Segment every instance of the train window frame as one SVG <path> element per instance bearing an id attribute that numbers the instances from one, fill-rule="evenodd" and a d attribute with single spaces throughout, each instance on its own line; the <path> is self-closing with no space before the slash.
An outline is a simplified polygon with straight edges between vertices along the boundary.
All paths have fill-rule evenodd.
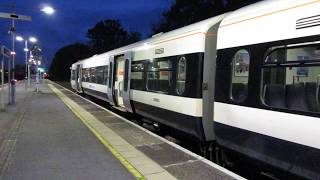
<path id="1" fill-rule="evenodd" d="M 176 77 L 175 88 L 175 92 L 176 90 L 177 95 L 181 96 L 185 93 L 186 89 L 187 72 L 187 60 L 186 56 L 183 56 L 179 57 L 177 64 Z M 180 74 L 181 76 L 180 68 L 181 64 L 180 64 L 183 59 L 184 63 L 184 72 L 181 72 L 185 74 L 184 75 L 183 80 L 179 80 Z M 178 81 L 183 81 L 183 91 L 180 91 L 179 86 L 181 85 L 178 85 Z"/>
<path id="2" fill-rule="evenodd" d="M 145 91 L 147 89 L 146 86 L 147 86 L 146 81 L 146 75 L 147 69 L 146 67 L 149 60 L 150 59 L 145 59 L 147 60 L 132 61 L 131 66 L 131 70 L 130 81 L 131 85 L 130 83 L 130 89 Z M 135 79 L 133 79 L 133 74 L 137 72 L 140 73 L 142 73 L 142 79 L 141 77 L 142 82 L 142 86 L 140 87 L 136 87 L 135 83 Z M 132 67 L 137 64 L 141 64 L 142 66 L 142 68 L 138 70 L 136 70 Z"/>
<path id="3" fill-rule="evenodd" d="M 173 68 L 174 64 L 174 62 L 172 58 L 172 56 L 168 56 L 170 57 L 163 57 L 159 58 L 151 59 L 147 62 L 146 73 L 146 90 L 150 92 L 155 92 L 165 94 L 169 94 L 171 93 L 172 85 L 174 84 L 173 80 L 174 74 L 175 73 Z M 149 80 L 152 80 L 150 79 L 149 78 L 149 73 L 152 72 L 158 72 L 160 77 L 160 72 L 168 72 L 170 73 L 170 77 L 168 81 L 168 89 L 167 91 L 157 90 L 149 88 Z M 150 70 L 149 67 L 151 63 L 158 62 L 163 62 L 166 61 L 170 63 L 171 67 L 165 68 L 154 68 Z"/>
<path id="4" fill-rule="evenodd" d="M 90 67 L 90 83 L 92 83 L 97 84 L 96 72 L 96 68 L 98 67 Z"/>
<path id="5" fill-rule="evenodd" d="M 101 84 L 102 86 L 104 78 L 104 74 L 103 70 L 104 72 L 104 67 L 102 66 L 98 66 L 96 67 L 95 68 L 96 82 L 96 84 Z"/>
<path id="6" fill-rule="evenodd" d="M 107 85 L 106 86 L 108 85 L 109 75 L 109 66 L 107 65 L 101 66 L 105 69 L 103 69 L 103 85 Z"/>
<path id="7" fill-rule="evenodd" d="M 260 101 L 263 106 L 273 109 L 276 109 L 288 111 L 295 111 L 313 113 L 320 113 L 320 104 L 319 100 L 320 92 L 320 74 L 314 76 L 316 80 L 315 82 L 308 82 L 307 78 L 313 79 L 312 75 L 299 76 L 298 74 L 292 77 L 292 83 L 286 84 L 291 81 L 287 81 L 289 77 L 287 73 L 288 68 L 296 73 L 298 73 L 298 68 L 307 68 L 309 73 L 312 68 L 316 67 L 320 68 L 320 41 L 313 41 L 315 42 L 310 42 L 295 44 L 289 44 L 281 46 L 271 47 L 267 50 L 264 56 L 263 63 L 261 68 L 260 95 Z M 269 82 L 269 85 L 274 84 L 283 84 L 285 93 L 284 98 L 285 106 L 281 107 L 282 106 L 276 106 L 268 104 L 265 97 L 266 93 L 267 83 L 265 83 L 266 78 L 265 75 L 266 69 L 278 69 L 283 68 L 285 76 L 282 83 L 273 83 Z M 305 93 L 305 98 L 309 95 L 306 90 L 307 83 L 316 83 L 316 99 L 317 103 L 315 104 L 319 107 L 316 107 L 317 111 L 311 110 L 309 103 L 307 99 L 303 99 L 309 107 L 305 108 L 299 108 L 289 107 L 293 104 L 288 103 L 287 94 L 287 88 L 290 86 L 303 86 Z M 301 58 L 299 61 L 299 56 L 296 54 L 297 59 L 293 60 L 288 60 L 288 50 L 300 49 L 312 47 L 313 46 L 317 46 L 316 50 L 319 50 L 318 57 L 316 59 L 308 58 Z M 284 50 L 285 52 L 284 61 L 280 61 L 270 62 L 267 60 L 274 51 Z M 306 78 L 305 82 L 299 80 L 299 79 Z M 295 77 L 298 79 L 295 81 Z"/>
<path id="8" fill-rule="evenodd" d="M 237 103 L 242 103 L 246 101 L 248 97 L 248 89 L 250 72 L 251 54 L 249 50 L 245 48 L 240 48 L 242 49 L 238 49 L 234 54 L 232 60 L 230 64 L 231 68 L 231 78 L 229 92 L 229 98 L 232 102 Z M 234 66 L 238 64 L 235 63 L 236 59 L 240 53 L 244 54 L 243 51 L 248 55 L 248 61 L 247 65 L 248 69 L 247 76 L 246 74 L 242 75 L 238 74 L 237 76 L 235 71 L 236 70 L 236 66 Z M 241 97 L 239 94 L 239 98 L 235 98 L 234 94 L 234 84 L 245 84 L 246 88 L 243 89 L 244 95 L 243 93 Z M 245 83 L 234 83 L 235 76 L 236 77 L 242 77 L 246 78 Z"/>
<path id="9" fill-rule="evenodd" d="M 71 80 L 75 81 L 75 70 L 73 68 L 71 71 Z"/>

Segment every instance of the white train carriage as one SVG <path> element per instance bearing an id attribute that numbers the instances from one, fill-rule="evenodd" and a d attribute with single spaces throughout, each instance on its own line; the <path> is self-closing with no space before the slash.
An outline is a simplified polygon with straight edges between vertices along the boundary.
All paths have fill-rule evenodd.
<path id="1" fill-rule="evenodd" d="M 108 92 L 107 85 L 109 73 L 109 57 L 108 53 L 103 53 L 105 54 L 96 55 L 80 62 L 81 64 L 82 71 L 81 80 L 81 85 L 82 91 L 86 94 L 93 96 L 102 100 L 108 101 L 109 98 L 107 94 Z"/>
<path id="2" fill-rule="evenodd" d="M 218 33 L 218 55 L 216 69 L 214 115 L 216 139 L 219 145 L 223 146 L 245 155 L 294 174 L 314 179 L 320 179 L 320 120 L 319 116 L 320 108 L 319 90 L 320 74 L 320 1 L 310 0 L 270 0 L 246 7 L 232 13 L 224 19 L 220 25 Z"/>
<path id="3" fill-rule="evenodd" d="M 120 109 L 140 115 L 155 122 L 167 125 L 194 137 L 204 144 L 216 145 L 222 149 L 235 152 L 296 175 L 311 178 L 320 178 L 320 142 L 316 139 L 320 137 L 320 101 L 319 97 L 320 87 L 320 12 L 320 0 L 271 0 L 265 1 L 179 29 L 127 46 L 76 63 L 71 68 L 75 73 L 72 85 L 78 92 L 83 92 L 107 101 L 112 105 Z M 216 147 L 218 159 L 221 151 Z M 99 72 L 97 67 L 102 67 Z"/>
<path id="4" fill-rule="evenodd" d="M 115 107 L 120 109 L 139 114 L 150 120 L 168 125 L 193 136 L 202 141 L 209 141 L 214 140 L 212 115 L 211 110 L 213 107 L 213 98 L 208 92 L 211 87 L 202 92 L 202 83 L 203 79 L 208 81 L 213 77 L 209 70 L 202 71 L 203 66 L 212 69 L 216 53 L 216 36 L 219 23 L 225 15 L 221 15 L 156 37 L 134 44 L 108 52 L 104 54 L 95 56 L 83 61 L 79 62 L 77 66 L 81 68 L 83 78 L 77 82 L 82 81 L 81 87 L 84 92 L 97 97 L 94 91 L 97 91 L 98 85 L 91 84 L 95 75 L 86 68 L 96 67 L 95 63 L 106 63 L 109 73 L 104 74 L 104 85 L 100 86 L 99 92 L 107 92 L 107 95 L 102 94 L 97 98 L 104 96 L 107 101 Z"/>

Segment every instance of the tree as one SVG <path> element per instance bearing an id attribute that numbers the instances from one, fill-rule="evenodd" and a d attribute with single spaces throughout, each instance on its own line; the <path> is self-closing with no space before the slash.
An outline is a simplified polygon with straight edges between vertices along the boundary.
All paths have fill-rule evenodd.
<path id="1" fill-rule="evenodd" d="M 171 7 L 168 11 L 163 12 L 162 17 L 163 15 L 163 21 L 153 27 L 153 33 L 155 34 L 161 32 L 165 32 L 169 31 L 188 25 L 217 15 L 223 13 L 225 9 L 225 5 L 223 0 L 177 0 Z"/>
<path id="2" fill-rule="evenodd" d="M 202 0 L 177 0 L 171 7 L 168 11 L 163 12 L 162 17 L 163 15 L 163 20 L 158 24 L 153 26 L 153 35 L 161 32 L 166 32 L 188 25 L 202 20 L 222 14 L 226 12 L 234 10 L 250 4 L 261 0 Z"/>
<path id="3" fill-rule="evenodd" d="M 79 60 L 81 60 L 89 57 L 93 55 L 93 54 L 89 46 L 80 43 L 76 43 L 74 44 L 68 45 L 61 48 L 57 51 L 50 66 L 49 71 L 49 75 L 51 80 L 58 81 L 68 81 L 70 78 L 70 69 L 71 65 Z"/>
<path id="4" fill-rule="evenodd" d="M 102 21 L 97 23 L 93 28 L 88 30 L 87 35 L 87 36 L 90 40 L 91 45 L 94 52 L 94 53 L 98 54 L 111 50 L 118 48 L 122 46 L 130 44 L 140 40 L 141 35 L 137 32 L 129 32 L 124 29 L 119 21 L 120 20 L 113 20 L 109 19 L 109 20 Z"/>
<path id="5" fill-rule="evenodd" d="M 259 1 L 262 1 L 260 0 L 241 0 L 243 1 L 235 0 L 228 0 L 228 2 L 226 6 L 226 10 L 229 11 L 233 11 L 242 7 L 255 3 Z"/>

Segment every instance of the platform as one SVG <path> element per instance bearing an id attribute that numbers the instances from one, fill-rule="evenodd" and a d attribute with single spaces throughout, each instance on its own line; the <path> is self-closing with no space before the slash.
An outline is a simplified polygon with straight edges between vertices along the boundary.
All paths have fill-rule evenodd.
<path id="1" fill-rule="evenodd" d="M 167 179 L 203 179 L 242 179 L 241 177 L 161 137 L 86 99 L 49 80 L 40 85 L 40 93 L 33 92 L 32 88 L 25 90 L 23 82 L 17 85 L 17 103 L 6 107 L 4 112 L 0 112 L 0 178 L 5 179 Z"/>

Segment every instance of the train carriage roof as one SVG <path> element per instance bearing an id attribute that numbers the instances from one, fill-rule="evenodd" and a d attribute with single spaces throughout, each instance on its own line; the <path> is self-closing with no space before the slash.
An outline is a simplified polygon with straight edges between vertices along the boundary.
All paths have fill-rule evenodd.
<path id="1" fill-rule="evenodd" d="M 101 61 L 98 59 L 107 59 L 107 57 L 120 54 L 127 51 L 135 51 L 144 50 L 146 44 L 151 47 L 151 45 L 154 49 L 150 50 L 150 52 L 156 48 L 160 46 L 165 46 L 170 43 L 174 44 L 175 43 L 182 42 L 181 39 L 184 39 L 183 43 L 191 49 L 195 51 L 203 51 L 204 47 L 204 40 L 203 40 L 205 36 L 207 31 L 214 25 L 220 23 L 223 18 L 227 14 L 222 14 L 222 15 L 207 19 L 187 26 L 165 33 L 158 35 L 136 43 L 132 44 L 110 51 L 97 55 L 91 57 L 77 62 L 78 63 L 83 64 L 84 67 L 96 66 L 96 61 Z M 181 47 L 181 43 L 180 45 L 175 44 L 175 46 Z M 187 50 L 183 47 L 179 49 Z M 173 53 L 178 53 L 177 51 Z"/>
<path id="2" fill-rule="evenodd" d="M 320 31 L 320 0 L 267 0 L 242 8 L 231 13 L 221 22 L 218 33 L 218 49 L 221 49 L 247 45 L 295 38 L 309 36 L 318 35 Z"/>

